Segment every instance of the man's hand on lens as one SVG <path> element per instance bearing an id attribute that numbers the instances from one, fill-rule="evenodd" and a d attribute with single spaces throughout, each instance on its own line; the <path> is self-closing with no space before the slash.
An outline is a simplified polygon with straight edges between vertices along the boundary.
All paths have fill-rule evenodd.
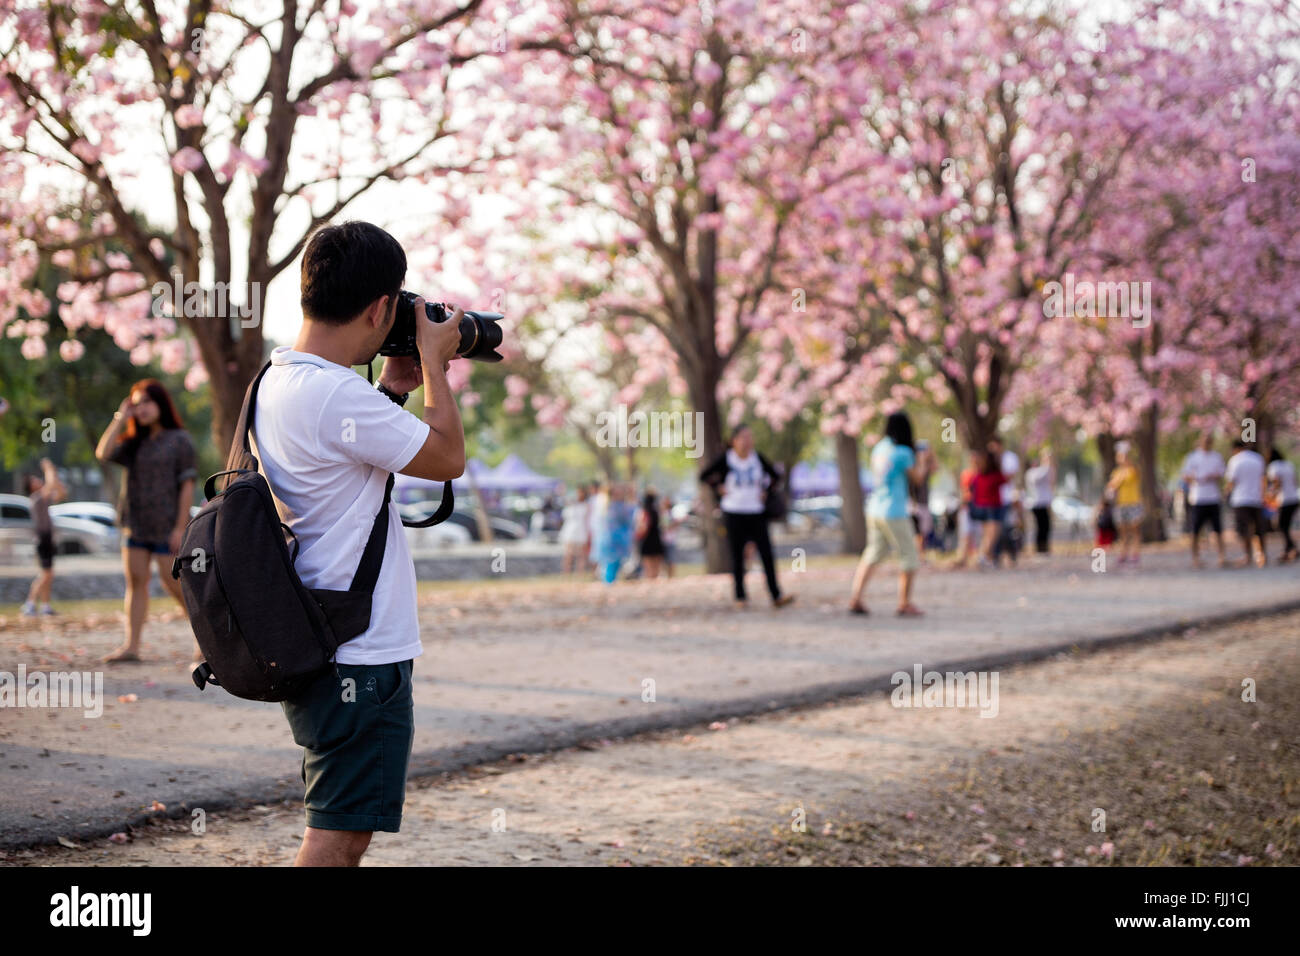
<path id="1" fill-rule="evenodd" d="M 445 370 L 452 359 L 456 358 L 460 342 L 460 323 L 464 315 L 463 309 L 457 308 L 449 320 L 438 323 L 423 319 L 424 313 L 424 299 L 418 298 L 415 303 L 415 313 L 417 317 L 417 343 L 421 360 L 428 362 L 440 362 Z"/>

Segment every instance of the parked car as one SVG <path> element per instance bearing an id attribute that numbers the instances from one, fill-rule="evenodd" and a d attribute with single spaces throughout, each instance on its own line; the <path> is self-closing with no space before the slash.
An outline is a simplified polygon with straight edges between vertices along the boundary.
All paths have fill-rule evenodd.
<path id="1" fill-rule="evenodd" d="M 117 530 L 117 509 L 113 506 L 103 502 L 78 501 L 74 502 L 64 502 L 52 505 L 49 510 L 52 516 L 63 516 L 94 521 L 106 527 Z"/>
<path id="2" fill-rule="evenodd" d="M 799 499 L 793 502 L 790 510 L 805 517 L 818 527 L 834 530 L 838 530 L 842 525 L 841 510 L 844 504 L 840 495 L 829 495 Z"/>
<path id="3" fill-rule="evenodd" d="M 53 505 L 51 509 L 51 521 L 53 525 L 56 554 L 91 554 L 116 552 L 119 548 L 120 536 L 115 524 L 115 515 L 112 524 L 107 525 L 98 518 L 80 517 L 73 514 L 56 512 L 62 505 Z M 16 539 L 33 541 L 31 508 L 29 499 L 20 495 L 0 494 L 0 533 L 12 541 Z M 93 503 L 72 503 L 77 504 L 97 504 Z"/>

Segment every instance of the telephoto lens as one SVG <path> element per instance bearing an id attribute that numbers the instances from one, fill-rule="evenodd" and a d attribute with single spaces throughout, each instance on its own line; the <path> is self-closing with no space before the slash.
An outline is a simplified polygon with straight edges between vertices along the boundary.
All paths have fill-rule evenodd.
<path id="1" fill-rule="evenodd" d="M 460 343 L 457 352 L 460 357 L 486 362 L 499 362 L 503 358 L 496 350 L 502 344 L 503 332 L 498 323 L 503 317 L 502 313 L 474 311 L 465 311 L 459 325 Z M 413 356 L 418 354 L 415 303 L 418 295 L 403 289 L 399 294 L 393 327 L 379 349 L 379 354 L 387 356 Z M 425 316 L 429 321 L 445 322 L 454 314 L 454 310 L 441 303 L 425 302 Z"/>

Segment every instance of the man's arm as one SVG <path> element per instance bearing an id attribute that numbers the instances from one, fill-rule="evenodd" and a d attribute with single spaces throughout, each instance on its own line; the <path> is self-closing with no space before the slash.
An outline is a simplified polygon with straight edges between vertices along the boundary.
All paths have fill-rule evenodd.
<path id="1" fill-rule="evenodd" d="M 423 420 L 429 427 L 429 433 L 420 449 L 407 465 L 401 469 L 400 474 L 437 481 L 447 481 L 460 477 L 465 471 L 465 446 L 463 425 L 441 362 L 426 362 L 423 366 L 424 390 L 424 411 Z"/>
<path id="2" fill-rule="evenodd" d="M 450 362 L 457 357 L 460 340 L 459 325 L 464 313 L 457 307 L 450 320 L 443 322 L 420 321 L 416 323 L 418 355 L 414 357 L 391 357 L 386 360 L 379 382 L 399 395 L 414 387 L 417 373 L 422 379 L 425 408 L 422 420 L 429 428 L 424 441 L 413 457 L 397 471 L 402 474 L 437 481 L 449 481 L 461 476 L 466 468 L 463 425 L 446 377 Z M 424 315 L 424 300 L 418 296 L 414 305 L 416 316 Z"/>

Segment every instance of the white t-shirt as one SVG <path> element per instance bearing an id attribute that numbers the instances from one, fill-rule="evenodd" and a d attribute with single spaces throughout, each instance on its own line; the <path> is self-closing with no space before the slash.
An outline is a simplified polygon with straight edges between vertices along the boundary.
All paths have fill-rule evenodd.
<path id="1" fill-rule="evenodd" d="M 761 514 L 764 510 L 764 490 L 769 480 L 756 451 L 752 451 L 748 457 L 742 459 L 732 450 L 727 450 L 728 470 L 720 503 L 721 511 L 737 514 Z"/>
<path id="2" fill-rule="evenodd" d="M 1218 504 L 1222 500 L 1218 482 L 1225 472 L 1225 465 L 1222 456 L 1216 451 L 1207 451 L 1198 448 L 1189 453 L 1184 463 L 1183 474 L 1191 479 L 1189 490 L 1189 504 L 1194 505 Z"/>
<path id="3" fill-rule="evenodd" d="M 1027 469 L 1025 479 L 1032 508 L 1051 507 L 1053 492 L 1051 470 L 1051 466 L 1044 464 Z"/>
<path id="4" fill-rule="evenodd" d="M 1243 449 L 1232 456 L 1227 463 L 1225 478 L 1234 485 L 1228 503 L 1233 507 L 1258 507 L 1262 505 L 1261 484 L 1265 471 L 1265 460 L 1257 452 L 1247 449 Z"/>
<path id="5" fill-rule="evenodd" d="M 426 439 L 430 428 L 419 418 L 397 406 L 351 370 L 320 357 L 281 346 L 272 351 L 272 365 L 260 384 L 252 440 L 254 455 L 275 496 L 281 519 L 296 535 L 300 548 L 295 567 L 306 587 L 345 590 L 351 583 L 380 505 L 388 475 L 409 464 Z M 337 663 L 375 665 L 404 661 L 421 655 L 415 571 L 396 504 L 389 502 L 387 543 L 373 596 L 370 628 L 337 649 Z"/>
<path id="6" fill-rule="evenodd" d="M 583 543 L 588 539 L 588 501 L 574 501 L 564 506 L 562 524 L 559 536 L 560 543 L 572 544 Z"/>
<path id="7" fill-rule="evenodd" d="M 1013 478 L 1020 470 L 1020 461 L 1017 455 L 1009 449 L 1004 449 L 1000 463 L 1000 468 L 1007 480 L 1001 487 L 1000 492 L 1002 505 L 1011 505 L 1017 498 L 1017 489 Z"/>
<path id="8" fill-rule="evenodd" d="M 1279 460 L 1267 464 L 1267 478 L 1279 480 L 1281 488 L 1281 505 L 1300 503 L 1300 493 L 1298 493 L 1295 468 L 1289 461 Z"/>

